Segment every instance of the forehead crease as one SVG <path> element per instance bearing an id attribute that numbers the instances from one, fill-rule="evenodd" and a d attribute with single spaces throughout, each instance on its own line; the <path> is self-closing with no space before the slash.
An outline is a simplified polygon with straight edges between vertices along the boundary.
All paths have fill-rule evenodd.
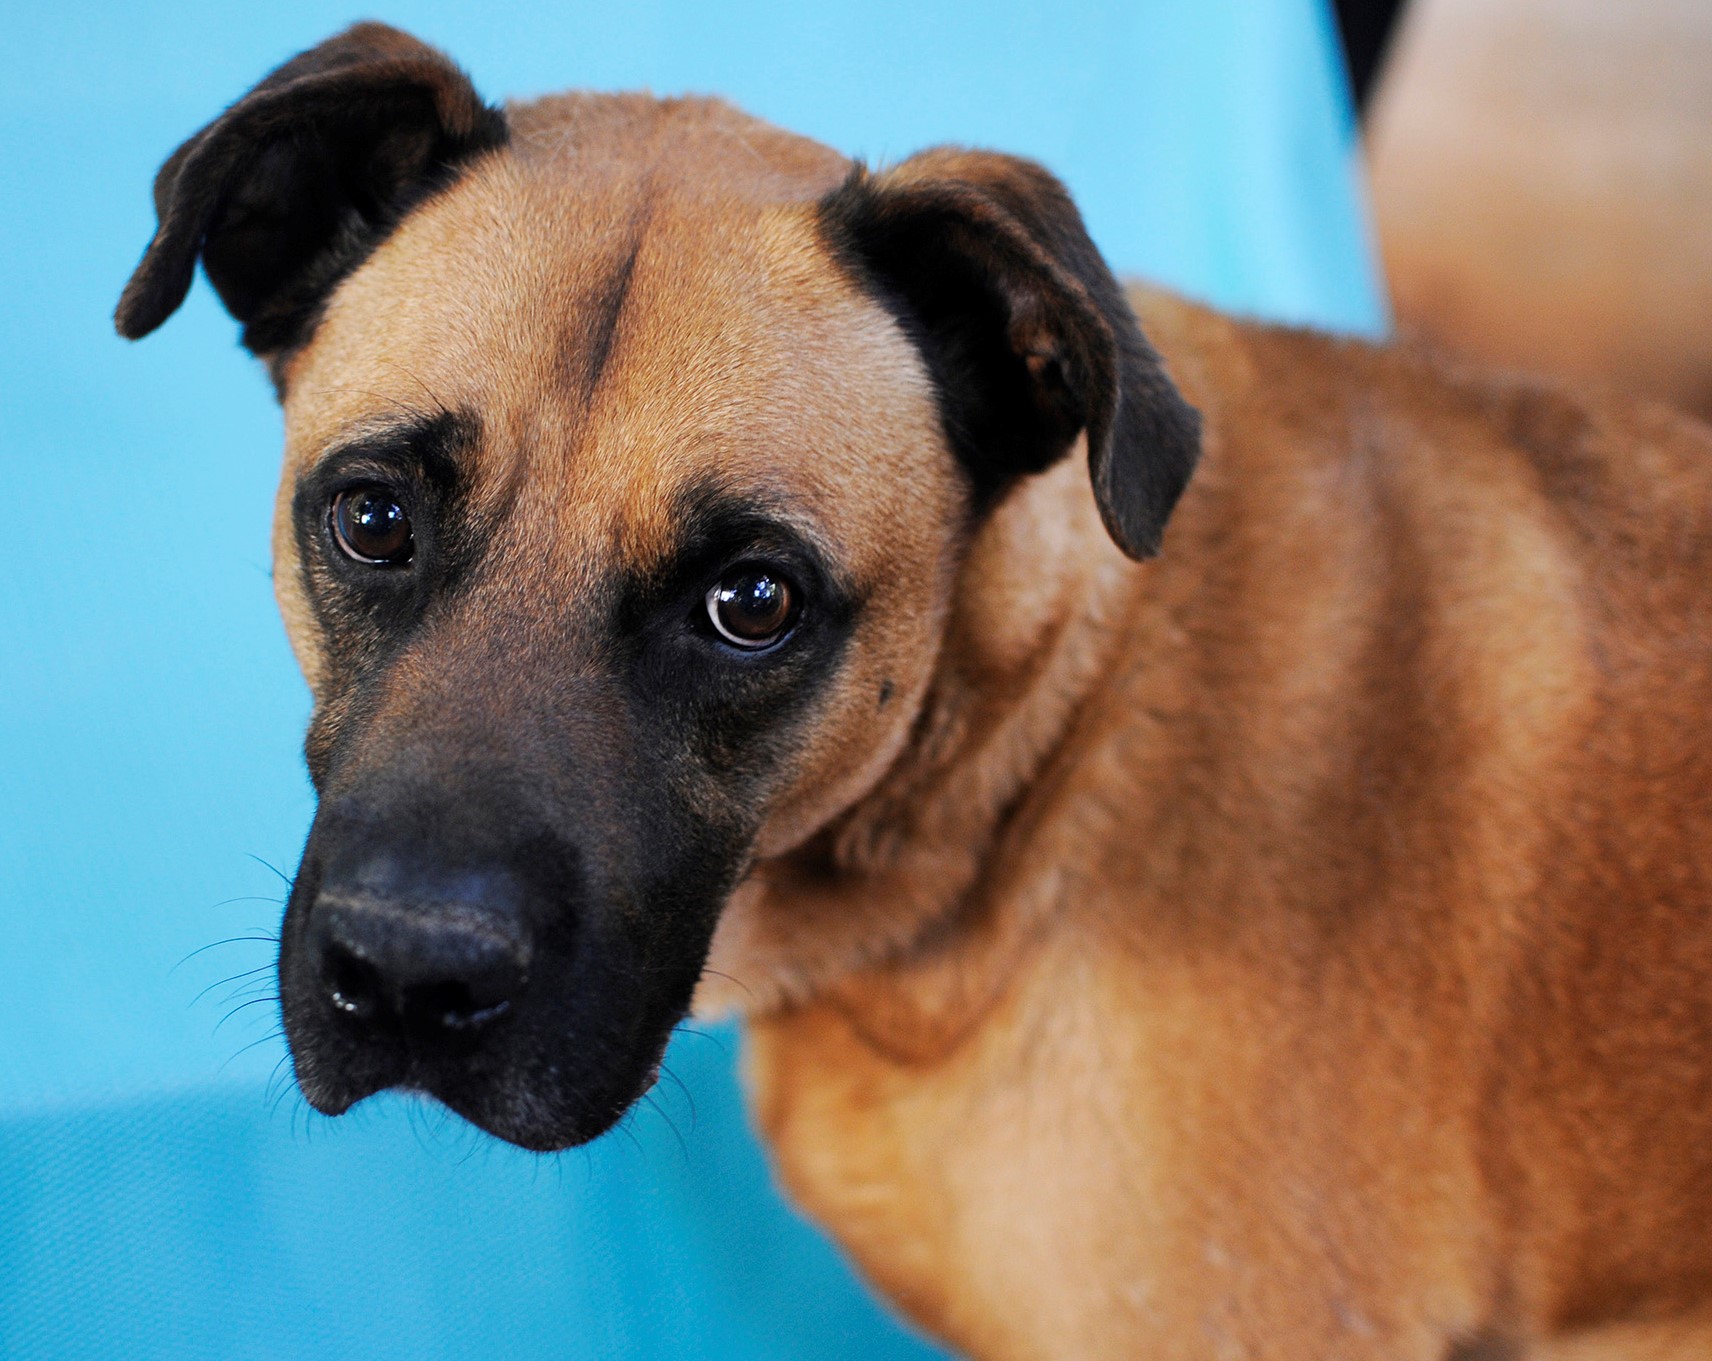
<path id="1" fill-rule="evenodd" d="M 939 429 L 930 386 L 912 347 L 887 314 L 849 284 L 825 256 L 807 211 L 798 207 L 707 203 L 660 196 L 634 262 L 618 342 L 588 414 L 576 460 L 579 501 L 600 504 L 622 523 L 615 533 L 624 557 L 638 566 L 672 552 L 686 491 L 712 482 L 749 491 L 779 508 L 808 507 L 837 523 L 848 519 L 855 490 L 892 513 L 919 478 L 892 477 L 870 486 L 874 473 L 903 474 L 904 464 L 938 448 Z"/>
<path id="2" fill-rule="evenodd" d="M 817 299 L 827 281 L 800 259 L 791 220 L 801 214 L 734 201 L 657 199 L 632 262 L 625 303 L 606 374 L 590 405 L 588 434 L 596 458 L 644 442 L 651 457 L 627 460 L 629 470 L 639 474 L 675 472 L 675 453 L 709 441 L 726 444 L 724 455 L 735 456 L 743 434 L 781 408 L 801 405 L 804 395 L 792 378 L 809 332 L 833 320 Z M 697 450 L 692 463 L 702 467 L 706 450 Z"/>
<path id="3" fill-rule="evenodd" d="M 636 175 L 606 174 L 592 184 L 553 182 L 502 162 L 478 172 L 411 218 L 340 291 L 287 396 L 288 458 L 305 470 L 324 453 L 382 429 L 449 409 L 479 414 L 482 437 L 460 451 L 459 468 L 474 511 L 512 522 L 535 496 L 561 500 L 566 489 L 561 464 L 579 444 L 591 397 L 613 354 L 648 214 L 646 182 Z M 536 549 L 546 548 L 541 516 L 524 516 L 517 527 Z"/>
<path id="4" fill-rule="evenodd" d="M 613 351 L 620 320 L 628 298 L 646 226 L 647 209 L 645 203 L 632 217 L 628 240 L 620 247 L 613 267 L 590 288 L 584 305 L 578 310 L 583 324 L 572 328 L 567 367 L 581 372 L 584 404 L 592 400 Z"/>

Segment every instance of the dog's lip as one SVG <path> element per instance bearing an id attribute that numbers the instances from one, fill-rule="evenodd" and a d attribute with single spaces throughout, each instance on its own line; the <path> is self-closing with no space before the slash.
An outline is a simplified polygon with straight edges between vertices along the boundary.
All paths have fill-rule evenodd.
<path id="1" fill-rule="evenodd" d="M 333 1118 L 344 1114 L 360 1103 L 387 1090 L 437 1103 L 490 1136 L 532 1152 L 556 1152 L 588 1142 L 617 1122 L 623 1112 L 642 1099 L 659 1081 L 670 1031 L 656 1055 L 645 1068 L 630 1097 L 615 1108 L 612 1119 L 598 1129 L 568 1130 L 555 1124 L 540 1126 L 507 1120 L 502 1108 L 495 1110 L 479 1094 L 436 1079 L 437 1073 L 416 1063 L 392 1079 L 376 1078 L 354 1084 L 323 1085 L 313 1080 L 298 1082 L 305 1098 L 318 1113 Z"/>
<path id="2" fill-rule="evenodd" d="M 320 1114 L 332 1117 L 343 1115 L 361 1101 L 385 1089 L 390 1084 L 378 1083 L 366 1089 L 347 1087 L 331 1087 L 299 1076 L 298 1086 L 308 1104 Z"/>
<path id="3" fill-rule="evenodd" d="M 409 1080 L 412 1075 L 401 1065 L 368 1063 L 364 1064 L 340 1063 L 312 1050 L 306 1055 L 301 1047 L 292 1043 L 289 1047 L 293 1060 L 294 1074 L 299 1091 L 314 1110 L 328 1116 L 342 1115 L 367 1098 Z"/>
<path id="4" fill-rule="evenodd" d="M 568 1120 L 530 1118 L 509 1101 L 492 1099 L 494 1094 L 482 1089 L 499 1075 L 488 1073 L 486 1081 L 471 1086 L 462 1080 L 461 1065 L 410 1060 L 396 1078 L 356 1086 L 311 1103 L 324 1114 L 338 1115 L 370 1096 L 388 1090 L 437 1103 L 490 1136 L 532 1152 L 556 1152 L 584 1144 L 604 1133 L 658 1083 L 675 1026 L 669 1027 L 653 1043 L 651 1058 L 641 1069 L 631 1093 L 612 1107 L 609 1119 L 589 1124 L 580 1117 Z"/>
<path id="5" fill-rule="evenodd" d="M 306 1100 L 318 1113 L 331 1117 L 336 1117 L 344 1114 L 365 1097 L 358 1096 L 348 1097 L 340 1096 L 336 1097 L 306 1089 L 304 1093 Z"/>
<path id="6" fill-rule="evenodd" d="M 316 1082 L 299 1080 L 299 1086 L 305 1098 L 317 1112 L 332 1117 L 343 1115 L 361 1102 L 387 1091 L 395 1091 L 405 1095 L 430 1099 L 456 1111 L 456 1107 L 434 1089 L 431 1077 L 414 1066 L 392 1078 L 378 1077 L 360 1083 L 341 1083 L 335 1086 L 325 1086 Z"/>

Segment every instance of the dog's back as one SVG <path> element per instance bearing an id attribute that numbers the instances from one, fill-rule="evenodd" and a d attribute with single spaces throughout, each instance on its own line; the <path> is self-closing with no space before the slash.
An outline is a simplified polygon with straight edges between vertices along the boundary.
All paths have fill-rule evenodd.
<path id="1" fill-rule="evenodd" d="M 1577 1354 L 1708 1354 L 1712 1341 L 1680 1320 L 1712 1295 L 1712 742 L 1712 432 L 1659 408 L 1592 404 L 1535 385 L 1458 377 L 1418 354 L 1239 324 L 1161 296 L 1134 296 L 1145 327 L 1206 419 L 1206 455 L 1156 563 L 1124 574 L 1116 648 L 968 894 L 961 924 L 933 948 L 758 1029 L 759 1105 L 791 1185 L 919 1316 L 981 1356 L 1367 1356 L 1520 1355 L 1550 1336 L 1579 1335 Z"/>

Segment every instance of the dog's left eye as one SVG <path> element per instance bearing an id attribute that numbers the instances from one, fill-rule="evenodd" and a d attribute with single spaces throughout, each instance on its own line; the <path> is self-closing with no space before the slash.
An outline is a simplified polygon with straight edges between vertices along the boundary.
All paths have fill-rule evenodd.
<path id="1" fill-rule="evenodd" d="M 395 494 L 383 487 L 367 486 L 341 492 L 332 501 L 331 516 L 335 537 L 346 555 L 364 564 L 396 566 L 407 563 L 413 554 L 414 538 L 410 520 Z"/>
<path id="2" fill-rule="evenodd" d="M 794 624 L 798 610 L 797 596 L 790 582 L 775 570 L 758 565 L 734 570 L 707 591 L 705 601 L 708 617 L 719 636 L 727 642 L 745 650 L 761 650 L 781 640 Z"/>

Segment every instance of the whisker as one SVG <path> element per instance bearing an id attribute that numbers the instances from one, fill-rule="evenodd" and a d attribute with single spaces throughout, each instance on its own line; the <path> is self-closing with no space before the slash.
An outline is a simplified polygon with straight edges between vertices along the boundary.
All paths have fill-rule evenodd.
<path id="1" fill-rule="evenodd" d="M 612 1128 L 623 1133 L 630 1142 L 639 1157 L 646 1161 L 646 1155 L 643 1146 L 631 1126 L 636 1107 L 630 1107 Z"/>
<path id="2" fill-rule="evenodd" d="M 187 1006 L 193 1007 L 215 989 L 272 969 L 275 965 L 270 961 L 252 969 L 231 975 L 208 985 L 199 991 Z"/>
<path id="3" fill-rule="evenodd" d="M 178 961 L 168 972 L 169 977 L 190 960 L 210 950 L 223 946 L 247 942 L 252 942 L 278 945 L 278 937 L 273 935 L 238 935 L 217 940 L 191 951 Z"/>
<path id="4" fill-rule="evenodd" d="M 723 1034 L 716 1034 L 696 1028 L 681 1022 L 674 1029 L 674 1033 L 682 1033 L 713 1044 L 723 1054 L 729 1056 L 731 1052 L 729 1037 Z"/>
<path id="5" fill-rule="evenodd" d="M 692 1094 L 687 1086 L 666 1064 L 662 1062 L 660 1069 L 662 1075 L 670 1080 L 680 1092 L 688 1106 L 690 1117 L 690 1128 L 693 1134 L 696 1128 L 697 1120 L 696 1106 Z"/>
<path id="6" fill-rule="evenodd" d="M 247 984 L 233 989 L 220 999 L 218 1004 L 229 1009 L 241 1001 L 247 1004 L 268 999 L 270 985 L 275 981 L 271 978 L 259 978 Z"/>
<path id="7" fill-rule="evenodd" d="M 367 388 L 346 384 L 340 385 L 327 385 L 324 390 L 330 394 L 353 393 L 368 397 L 393 409 L 408 418 L 420 420 L 429 414 L 398 398 Z M 442 414 L 446 413 L 445 407 L 435 399 L 430 391 L 428 395 Z"/>
<path id="8" fill-rule="evenodd" d="M 753 999 L 754 993 L 748 986 L 736 977 L 715 969 L 709 968 L 704 966 L 703 973 L 725 980 L 740 988 Z"/>
<path id="9" fill-rule="evenodd" d="M 421 1121 L 419 1100 L 414 1097 L 405 1097 L 406 1120 L 418 1147 L 425 1155 L 433 1152 L 426 1139 Z"/>
<path id="10" fill-rule="evenodd" d="M 484 1159 L 490 1157 L 493 1149 L 498 1141 L 466 1122 L 465 1127 L 467 1134 L 468 1147 L 458 1161 L 460 1167 L 467 1165 L 479 1153 L 484 1154 Z"/>
<path id="11" fill-rule="evenodd" d="M 223 1016 L 216 1024 L 212 1033 L 217 1035 L 223 1026 L 241 1012 L 253 1006 L 271 1003 L 277 1003 L 281 1000 L 277 994 L 270 993 L 244 1002 L 234 1007 Z"/>
<path id="12" fill-rule="evenodd" d="M 253 853 L 246 853 L 248 857 L 272 872 L 282 881 L 289 893 L 295 886 L 293 879 L 266 859 Z"/>
<path id="13" fill-rule="evenodd" d="M 251 1050 L 267 1043 L 284 1038 L 283 1028 L 276 1028 L 272 1032 L 246 1044 L 231 1055 L 221 1064 L 216 1076 L 223 1074 L 228 1067 L 237 1059 Z"/>
<path id="14" fill-rule="evenodd" d="M 276 1062 L 264 1087 L 263 1100 L 270 1114 L 276 1109 L 279 1102 L 293 1084 L 294 1072 L 284 1072 L 292 1057 L 288 1049 Z M 282 1075 L 286 1081 L 281 1083 Z M 279 1084 L 277 1092 L 275 1084 Z"/>
<path id="15" fill-rule="evenodd" d="M 673 1133 L 686 1167 L 691 1162 L 687 1144 L 671 1117 L 650 1093 L 643 1093 L 642 1100 L 664 1120 Z"/>
<path id="16" fill-rule="evenodd" d="M 396 361 L 391 361 L 391 366 L 402 373 L 418 386 L 440 415 L 448 417 L 452 414 L 445 404 L 420 377 L 417 373 Z"/>

